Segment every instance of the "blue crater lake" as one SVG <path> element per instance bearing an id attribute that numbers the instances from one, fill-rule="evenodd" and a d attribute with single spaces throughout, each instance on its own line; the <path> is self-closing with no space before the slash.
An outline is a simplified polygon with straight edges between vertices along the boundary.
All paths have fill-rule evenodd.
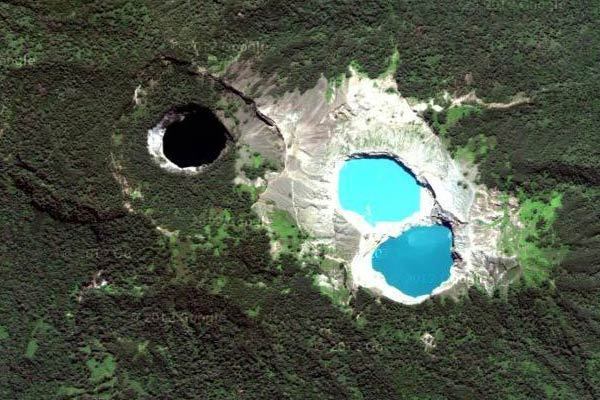
<path id="1" fill-rule="evenodd" d="M 338 194 L 340 203 L 343 208 L 361 215 L 367 222 L 373 226 L 378 222 L 398 222 L 419 210 L 421 188 L 415 178 L 399 163 L 389 158 L 361 158 L 351 159 L 345 162 L 339 174 Z"/>
<path id="2" fill-rule="evenodd" d="M 452 231 L 446 227 L 441 225 L 412 227 L 396 238 L 390 238 L 379 245 L 373 254 L 372 259 L 373 268 L 384 275 L 386 282 L 407 295 L 415 297 L 429 294 L 438 286 L 449 278 L 451 266 L 453 262 L 451 254 L 452 238 Z"/>

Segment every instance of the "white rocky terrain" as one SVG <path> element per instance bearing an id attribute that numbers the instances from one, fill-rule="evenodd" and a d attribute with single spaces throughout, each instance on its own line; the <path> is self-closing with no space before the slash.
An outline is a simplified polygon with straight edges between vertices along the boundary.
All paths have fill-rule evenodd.
<path id="1" fill-rule="evenodd" d="M 147 140 L 147 149 L 157 163 L 164 169 L 172 172 L 195 173 L 202 171 L 203 167 L 202 166 L 196 167 L 188 167 L 182 168 L 171 161 L 165 156 L 163 148 L 163 139 L 167 129 L 166 128 L 169 124 L 177 120 L 182 120 L 183 116 L 173 113 L 169 113 L 163 117 L 163 118 L 159 124 L 148 131 Z"/>
<path id="2" fill-rule="evenodd" d="M 500 249 L 500 227 L 496 222 L 505 215 L 506 207 L 499 194 L 471 181 L 472 171 L 452 158 L 440 140 L 400 94 L 391 76 L 373 80 L 351 70 L 351 76 L 328 97 L 328 83 L 323 77 L 314 88 L 303 93 L 295 92 L 276 97 L 259 94 L 252 99 L 261 123 L 253 119 L 239 127 L 239 143 L 261 151 L 267 157 L 283 160 L 282 171 L 267 173 L 266 188 L 254 207 L 267 225 L 272 211 L 276 209 L 286 210 L 294 217 L 298 225 L 312 237 L 314 242 L 326 244 L 334 250 L 335 257 L 345 260 L 349 266 L 352 288 L 364 287 L 395 301 L 410 304 L 421 302 L 430 296 L 410 297 L 387 284 L 382 274 L 371 267 L 371 254 L 380 242 L 390 236 L 396 236 L 411 226 L 445 223 L 451 226 L 454 234 L 453 253 L 455 259 L 449 279 L 431 294 L 453 293 L 476 283 L 489 290 L 506 279 L 508 273 L 516 264 L 514 259 L 503 255 Z M 338 172 L 346 159 L 365 155 L 384 155 L 395 159 L 411 170 L 423 187 L 420 211 L 399 223 L 383 223 L 372 227 L 359 216 L 341 209 L 337 196 Z M 242 78 L 253 75 L 237 66 L 239 70 L 227 75 L 226 84 L 239 93 L 256 92 L 257 80 Z M 150 131 L 149 148 L 159 149 L 151 144 L 157 132 Z M 512 199 L 509 209 L 518 206 Z M 266 91 L 268 83 L 258 83 Z M 513 223 L 518 223 L 512 212 Z"/>

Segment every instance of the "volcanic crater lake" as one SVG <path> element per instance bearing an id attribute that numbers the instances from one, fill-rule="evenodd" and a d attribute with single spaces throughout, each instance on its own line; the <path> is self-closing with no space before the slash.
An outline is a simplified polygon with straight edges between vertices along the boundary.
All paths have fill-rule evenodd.
<path id="1" fill-rule="evenodd" d="M 163 139 L 163 150 L 166 157 L 180 168 L 195 167 L 212 163 L 217 159 L 227 144 L 228 133 L 226 128 L 214 113 L 208 108 L 195 104 L 190 104 L 176 108 L 176 112 L 181 117 L 167 126 Z"/>
<path id="2" fill-rule="evenodd" d="M 439 225 L 431 226 L 418 226 L 410 228 L 399 236 L 390 238 L 380 244 L 374 252 L 372 258 L 372 265 L 375 270 L 382 273 L 387 283 L 409 296 L 416 297 L 429 294 L 450 277 L 450 269 L 453 263 L 451 252 L 452 242 L 452 232 L 448 227 Z"/>
<path id="3" fill-rule="evenodd" d="M 366 157 L 347 160 L 340 170 L 339 177 L 338 194 L 341 207 L 358 214 L 373 227 L 380 222 L 400 222 L 420 210 L 421 187 L 411 172 L 391 158 L 379 157 Z M 448 227 L 440 225 L 413 226 L 397 237 L 391 237 L 380 243 L 373 253 L 371 260 L 372 268 L 383 275 L 387 284 L 396 288 L 406 295 L 416 297 L 429 294 L 449 278 L 452 264 L 452 231 Z"/>
<path id="4" fill-rule="evenodd" d="M 396 222 L 404 219 L 419 210 L 420 206 L 421 187 L 411 173 L 393 159 L 381 157 L 382 158 L 355 158 L 346 161 L 340 171 L 338 192 L 340 204 L 344 209 L 361 215 L 372 227 L 379 222 Z"/>

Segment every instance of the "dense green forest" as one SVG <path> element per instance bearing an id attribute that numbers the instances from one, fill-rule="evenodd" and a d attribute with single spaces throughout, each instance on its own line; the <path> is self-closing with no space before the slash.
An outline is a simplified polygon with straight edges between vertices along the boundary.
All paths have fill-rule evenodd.
<path id="1" fill-rule="evenodd" d="M 0 3 L 0 398 L 7 399 L 582 399 L 600 398 L 600 196 L 599 167 L 600 3 L 596 0 L 560 1 L 473 0 L 461 1 L 263 1 L 15 0 Z M 395 49 L 400 57 L 395 78 L 403 96 L 426 100 L 445 90 L 461 95 L 473 90 L 485 101 L 506 101 L 519 92 L 532 99 L 524 105 L 469 114 L 440 133 L 454 153 L 484 136 L 496 146 L 477 155 L 481 182 L 529 199 L 557 191 L 563 198 L 556 218 L 541 239 L 567 247 L 568 252 L 541 283 L 516 282 L 506 292 L 487 295 L 474 288 L 458 301 L 438 297 L 417 306 L 399 305 L 360 290 L 346 307 L 339 307 L 311 284 L 320 262 L 318 255 L 301 259 L 292 250 L 272 259 L 269 235 L 251 211 L 252 194 L 233 185 L 235 152 L 231 151 L 200 176 L 173 176 L 153 164 L 146 150 L 146 132 L 172 107 L 194 101 L 216 109 L 225 88 L 189 72 L 192 64 L 218 72 L 236 57 L 252 60 L 258 73 L 279 78 L 276 92 L 309 89 L 323 73 L 330 80 L 344 73 L 351 62 L 373 77 L 384 72 Z M 117 178 L 121 173 L 141 195 L 125 199 Z M 132 97 L 139 84 L 148 89 L 142 105 L 134 107 Z M 436 348 L 425 348 L 420 338 L 426 331 L 435 337 Z M 445 115 L 428 115 L 433 127 Z M 180 233 L 164 236 L 155 226 Z M 123 207 L 124 199 L 130 201 L 133 213 Z"/>

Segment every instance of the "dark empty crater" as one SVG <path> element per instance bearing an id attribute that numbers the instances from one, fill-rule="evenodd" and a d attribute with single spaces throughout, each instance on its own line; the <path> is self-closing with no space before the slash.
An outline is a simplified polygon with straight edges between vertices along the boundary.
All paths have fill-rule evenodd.
<path id="1" fill-rule="evenodd" d="M 230 136 L 226 128 L 210 109 L 196 104 L 175 108 L 173 121 L 167 126 L 163 139 L 163 153 L 172 162 L 181 168 L 190 167 L 196 167 L 211 163 L 217 159 L 225 147 Z"/>

